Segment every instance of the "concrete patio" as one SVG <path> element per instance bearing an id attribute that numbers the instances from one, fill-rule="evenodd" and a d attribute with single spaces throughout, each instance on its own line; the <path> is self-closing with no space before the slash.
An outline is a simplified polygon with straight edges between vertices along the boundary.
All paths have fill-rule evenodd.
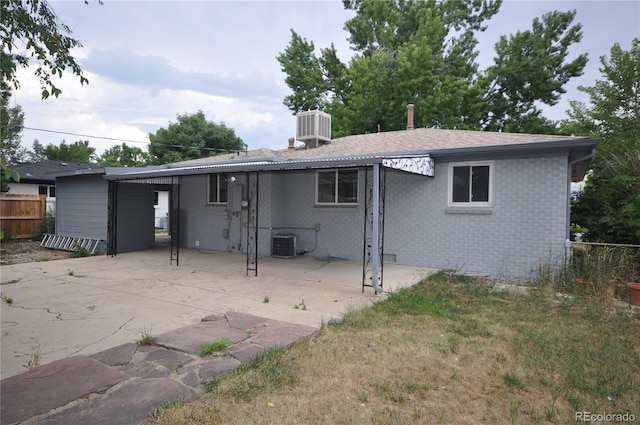
<path id="1" fill-rule="evenodd" d="M 321 261 L 309 256 L 286 259 L 259 257 L 259 276 L 246 276 L 246 256 L 224 252 L 206 252 L 182 249 L 180 253 L 180 266 L 170 265 L 170 256 L 167 246 L 147 251 L 123 254 L 113 257 L 104 256 L 2 266 L 1 270 L 2 296 L 12 298 L 12 305 L 2 302 L 1 379 L 11 377 L 27 370 L 24 366 L 39 356 L 39 363 L 43 364 L 77 355 L 91 355 L 122 344 L 139 341 L 143 333 L 157 335 L 200 322 L 204 317 L 232 312 L 244 313 L 275 320 L 319 328 L 323 322 L 342 315 L 350 309 L 366 306 L 385 295 L 374 295 L 372 287 L 361 289 L 362 263 L 349 261 Z M 386 291 L 413 284 L 430 273 L 430 269 L 387 264 L 384 269 L 384 287 Z"/>

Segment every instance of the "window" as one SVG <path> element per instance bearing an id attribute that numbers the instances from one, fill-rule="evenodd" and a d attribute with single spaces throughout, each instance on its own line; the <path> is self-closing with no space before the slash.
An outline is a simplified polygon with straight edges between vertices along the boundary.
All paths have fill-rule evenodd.
<path id="1" fill-rule="evenodd" d="M 154 206 L 158 206 L 159 204 L 159 193 L 158 191 L 154 191 Z"/>
<path id="2" fill-rule="evenodd" d="M 331 171 L 321 171 L 316 173 L 316 204 L 336 204 L 353 205 L 358 203 L 358 170 L 333 170 Z"/>
<path id="3" fill-rule="evenodd" d="M 228 203 L 228 178 L 226 174 L 210 174 L 208 181 L 208 203 L 213 204 Z"/>
<path id="4" fill-rule="evenodd" d="M 464 163 L 450 164 L 449 171 L 449 205 L 468 205 L 491 206 L 492 198 L 491 188 L 492 184 L 493 164 L 489 162 L 482 163 Z"/>
<path id="5" fill-rule="evenodd" d="M 39 195 L 46 195 L 46 196 L 51 198 L 55 198 L 55 186 L 39 186 Z"/>

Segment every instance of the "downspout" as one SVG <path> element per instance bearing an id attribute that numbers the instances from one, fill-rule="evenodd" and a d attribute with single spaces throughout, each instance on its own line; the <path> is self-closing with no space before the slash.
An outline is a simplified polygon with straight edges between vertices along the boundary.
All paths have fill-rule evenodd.
<path id="1" fill-rule="evenodd" d="M 597 149 L 593 148 L 590 154 L 580 158 L 574 160 L 568 163 L 567 180 L 567 197 L 566 220 L 566 230 L 565 237 L 566 235 L 565 246 L 568 259 L 569 251 L 571 247 L 570 234 L 570 230 L 571 222 L 570 224 L 571 201 L 571 173 L 573 165 L 579 162 L 590 159 L 595 155 L 596 150 Z"/>

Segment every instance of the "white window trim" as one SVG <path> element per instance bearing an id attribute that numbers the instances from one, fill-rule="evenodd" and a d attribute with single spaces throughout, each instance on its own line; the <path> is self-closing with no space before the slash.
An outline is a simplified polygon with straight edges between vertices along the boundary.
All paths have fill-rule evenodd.
<path id="1" fill-rule="evenodd" d="M 448 183 L 447 187 L 448 205 L 450 207 L 491 207 L 493 204 L 494 169 L 494 161 L 473 161 L 469 162 L 461 162 L 449 163 L 448 170 Z M 474 202 L 470 201 L 466 202 L 453 202 L 453 171 L 454 167 L 461 167 L 463 166 L 468 166 L 472 167 L 477 166 L 489 166 L 489 171 L 488 202 Z"/>
<path id="2" fill-rule="evenodd" d="M 210 174 L 207 174 L 207 191 L 206 196 L 207 204 L 210 205 L 224 205 L 228 204 L 228 194 L 227 197 L 227 201 L 223 202 L 212 202 L 209 200 L 210 186 L 211 176 L 214 175 L 216 176 L 217 184 L 217 188 L 216 199 L 220 200 L 220 179 L 221 173 L 214 173 Z M 228 191 L 228 186 L 227 189 Z"/>
<path id="3" fill-rule="evenodd" d="M 342 168 L 338 169 L 317 170 L 315 174 L 315 196 L 314 194 L 315 205 L 322 206 L 357 206 L 359 202 L 359 195 L 360 173 L 358 169 L 352 168 Z M 356 202 L 352 203 L 342 202 L 338 202 L 338 186 L 339 180 L 337 175 L 338 171 L 357 171 L 356 192 Z M 336 183 L 334 197 L 334 202 L 318 202 L 319 182 L 319 174 L 327 172 L 334 172 L 336 176 Z"/>

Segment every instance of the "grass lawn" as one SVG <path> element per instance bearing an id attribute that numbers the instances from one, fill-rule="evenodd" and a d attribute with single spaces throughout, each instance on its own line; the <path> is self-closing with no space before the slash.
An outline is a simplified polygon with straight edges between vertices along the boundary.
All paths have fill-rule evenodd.
<path id="1" fill-rule="evenodd" d="M 341 324 L 324 327 L 319 336 L 301 341 L 289 349 L 271 351 L 250 364 L 208 383 L 206 393 L 191 403 L 170 403 L 154 412 L 148 424 L 350 424 L 507 424 L 574 423 L 576 411 L 596 414 L 632 414 L 640 422 L 640 322 L 638 311 L 617 311 L 601 303 L 579 298 L 557 300 L 542 295 L 527 297 L 491 292 L 482 281 L 439 273 L 411 288 L 390 294 L 387 299 L 363 310 L 349 312 Z"/>

